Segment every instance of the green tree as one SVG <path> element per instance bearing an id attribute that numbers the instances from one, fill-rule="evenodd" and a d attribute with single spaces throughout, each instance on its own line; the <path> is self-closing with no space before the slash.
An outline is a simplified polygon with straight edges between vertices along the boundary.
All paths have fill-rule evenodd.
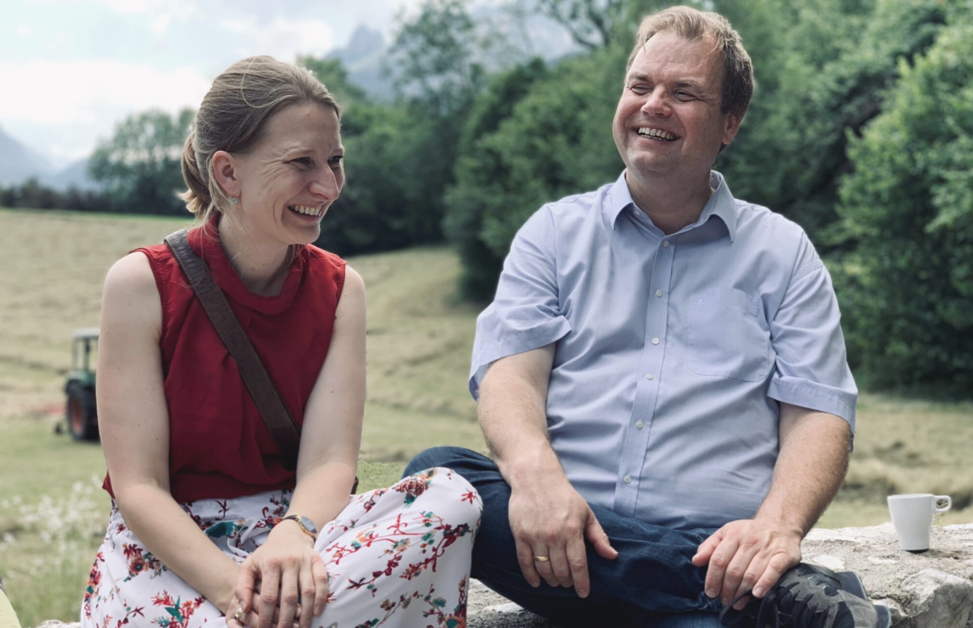
<path id="1" fill-rule="evenodd" d="M 717 9 L 724 12 L 738 28 L 753 56 L 758 88 L 744 126 L 733 145 L 721 158 L 719 166 L 737 196 L 769 207 L 800 223 L 823 251 L 832 250 L 847 239 L 836 216 L 839 180 L 851 169 L 846 151 L 848 134 L 858 135 L 865 124 L 881 113 L 888 90 L 896 84 L 899 59 L 911 60 L 928 50 L 945 23 L 948 6 L 958 0 L 821 0 L 811 3 L 756 1 L 744 8 L 729 0 L 717 3 Z"/>
<path id="2" fill-rule="evenodd" d="M 476 58 L 482 42 L 462 0 L 430 0 L 421 6 L 418 15 L 401 26 L 390 49 L 390 62 L 397 67 L 397 98 L 392 104 L 368 103 L 353 96 L 342 126 L 346 155 L 347 186 L 327 218 L 319 244 L 341 255 L 391 249 L 442 240 L 443 192 L 453 180 L 453 169 L 464 118 L 480 90 L 486 72 Z M 339 85 L 346 82 L 342 70 L 314 67 L 320 78 L 329 71 Z"/>
<path id="3" fill-rule="evenodd" d="M 933 47 L 912 66 L 904 60 L 899 63 L 899 78 L 884 112 L 866 127 L 860 139 L 849 133 L 849 153 L 855 172 L 842 182 L 840 209 L 844 227 L 858 245 L 836 278 L 842 296 L 851 352 L 874 384 L 893 385 L 936 382 L 960 387 L 968 394 L 973 382 L 973 26 L 968 18 L 944 29 Z"/>
<path id="4" fill-rule="evenodd" d="M 537 61 L 498 78 L 473 109 L 456 169 L 456 184 L 447 192 L 448 216 L 446 223 L 452 240 L 459 245 L 464 264 L 463 291 L 469 298 L 484 299 L 492 295 L 502 261 L 517 230 L 529 216 L 543 204 L 570 194 L 587 191 L 617 178 L 622 166 L 612 139 L 611 122 L 621 87 L 627 51 L 616 46 L 563 62 L 551 71 Z"/>
<path id="5" fill-rule="evenodd" d="M 410 108 L 378 103 L 354 103 L 343 122 L 343 142 L 345 147 L 346 179 L 345 188 L 325 219 L 318 245 L 340 255 L 346 255 L 395 249 L 441 240 L 443 176 L 449 176 L 451 164 L 440 147 L 435 125 L 429 120 L 415 118 Z"/>
<path id="6" fill-rule="evenodd" d="M 343 111 L 357 102 L 366 101 L 366 91 L 354 83 L 350 79 L 347 71 L 340 59 L 320 59 L 309 56 L 298 56 L 297 65 L 304 67 L 311 71 L 318 80 L 326 86 Z"/>
<path id="7" fill-rule="evenodd" d="M 569 33 L 576 43 L 591 51 L 609 46 L 619 34 L 619 24 L 630 12 L 632 3 L 628 0 L 535 0 L 537 10 L 563 26 Z"/>
<path id="8" fill-rule="evenodd" d="M 486 146 L 480 146 L 482 139 L 497 131 L 501 123 L 512 115 L 514 108 L 529 92 L 534 83 L 547 77 L 550 73 L 542 60 L 535 59 L 528 63 L 493 77 L 485 92 L 476 102 L 467 118 L 459 148 L 460 155 L 455 168 L 456 181 L 446 193 L 446 213 L 444 224 L 446 235 L 459 252 L 463 268 L 460 284 L 461 293 L 468 298 L 480 300 L 491 296 L 502 266 L 502 257 L 489 248 L 482 237 L 483 220 L 496 187 L 503 184 L 506 171 L 502 164 L 503 156 Z"/>
<path id="9" fill-rule="evenodd" d="M 181 158 L 183 146 L 194 118 L 193 110 L 186 109 L 174 115 L 158 110 L 152 110 L 131 116 L 119 124 L 111 138 L 99 144 L 90 160 L 89 171 L 93 179 L 104 184 L 111 202 L 111 210 L 135 213 L 178 214 L 185 212 L 185 205 L 176 196 L 185 186 L 181 173 Z"/>
<path id="10" fill-rule="evenodd" d="M 402 24 L 394 39 L 390 61 L 396 65 L 396 86 L 404 100 L 420 105 L 423 115 L 437 117 L 447 122 L 466 109 L 483 87 L 485 70 L 478 57 L 488 48 L 488 42 L 480 39 L 476 24 L 467 11 L 467 3 L 462 0 L 426 0 L 420 7 L 419 14 L 412 20 Z"/>

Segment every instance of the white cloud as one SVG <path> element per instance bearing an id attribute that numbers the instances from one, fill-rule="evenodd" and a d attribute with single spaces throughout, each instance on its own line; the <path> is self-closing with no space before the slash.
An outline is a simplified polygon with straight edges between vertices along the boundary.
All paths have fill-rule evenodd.
<path id="1" fill-rule="evenodd" d="M 195 68 L 185 67 L 164 71 L 149 66 L 112 60 L 80 60 L 58 61 L 32 60 L 22 64 L 0 63 L 0 84 L 14 86 L 18 97 L 0 99 L 0 119 L 56 126 L 76 124 L 98 124 L 109 110 L 132 113 L 153 108 L 175 111 L 184 107 L 197 107 L 212 83 Z"/>
<path id="2" fill-rule="evenodd" d="M 127 15 L 141 15 L 146 13 L 149 18 L 152 32 L 158 35 L 163 34 L 174 19 L 182 22 L 196 15 L 198 11 L 196 4 L 190 0 L 95 0 L 96 3 L 119 13 Z"/>
<path id="3" fill-rule="evenodd" d="M 29 26 L 25 24 L 18 24 L 16 27 L 16 33 L 22 37 L 27 38 L 31 37 L 34 33 L 33 29 Z"/>
<path id="4" fill-rule="evenodd" d="M 119 12 L 130 14 L 147 12 L 165 5 L 164 0 L 96 0 L 97 3 Z"/>
<path id="5" fill-rule="evenodd" d="M 333 30 L 329 24 L 319 19 L 291 20 L 277 17 L 269 24 L 260 24 L 254 19 L 243 20 L 225 19 L 220 22 L 221 27 L 250 41 L 243 41 L 238 49 L 245 54 L 269 54 L 283 61 L 292 61 L 295 53 L 321 55 L 331 50 L 334 46 Z"/>
<path id="6" fill-rule="evenodd" d="M 153 18 L 151 27 L 154 34 L 160 34 L 164 33 L 168 27 L 171 21 L 171 16 L 167 14 L 163 14 Z"/>

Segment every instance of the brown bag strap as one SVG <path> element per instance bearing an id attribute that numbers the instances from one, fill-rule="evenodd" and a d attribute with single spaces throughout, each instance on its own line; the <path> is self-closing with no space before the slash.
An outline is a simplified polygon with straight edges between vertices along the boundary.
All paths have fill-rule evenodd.
<path id="1" fill-rule="evenodd" d="M 291 470 L 295 469 L 300 440 L 300 430 L 281 398 L 244 330 L 229 305 L 223 292 L 215 282 L 205 262 L 189 247 L 186 229 L 182 229 L 168 236 L 164 240 L 188 278 L 203 307 L 230 355 L 237 363 L 241 376 L 268 428 L 284 455 L 285 467 Z"/>

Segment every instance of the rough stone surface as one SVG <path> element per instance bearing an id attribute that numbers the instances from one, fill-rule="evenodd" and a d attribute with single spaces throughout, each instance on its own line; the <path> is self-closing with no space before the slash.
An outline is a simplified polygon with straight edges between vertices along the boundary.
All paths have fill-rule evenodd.
<path id="1" fill-rule="evenodd" d="M 891 609 L 894 628 L 973 628 L 973 524 L 933 528 L 930 551 L 918 554 L 899 550 L 893 526 L 889 523 L 869 528 L 813 529 L 802 545 L 804 560 L 836 570 L 851 570 L 859 573 L 872 600 Z M 467 628 L 557 628 L 540 618 L 529 613 L 492 591 L 476 580 L 471 580 Z M 77 623 L 46 622 L 37 628 L 81 628 Z"/>
<path id="2" fill-rule="evenodd" d="M 902 624 L 906 626 L 926 625 L 947 628 L 965 628 L 970 617 L 971 603 L 973 603 L 973 584 L 969 581 L 932 569 L 927 569 L 906 578 L 899 587 L 901 591 L 913 595 L 917 602 L 914 616 Z"/>
<path id="3" fill-rule="evenodd" d="M 973 628 L 970 617 L 973 601 L 973 525 L 934 527 L 929 550 L 920 554 L 900 550 L 892 523 L 867 528 L 813 529 L 802 545 L 804 560 L 834 569 L 855 571 L 862 578 L 871 599 L 890 608 L 895 628 Z"/>

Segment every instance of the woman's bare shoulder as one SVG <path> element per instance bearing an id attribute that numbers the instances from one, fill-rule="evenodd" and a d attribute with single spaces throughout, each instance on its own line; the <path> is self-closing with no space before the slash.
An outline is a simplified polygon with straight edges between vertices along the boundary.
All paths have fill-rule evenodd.
<path id="1" fill-rule="evenodd" d="M 161 301 L 153 272 L 147 256 L 139 252 L 133 252 L 118 260 L 109 270 L 105 279 L 103 294 L 103 318 L 107 318 L 107 322 L 115 322 L 122 318 L 130 318 L 130 322 L 151 323 L 153 327 L 158 328 L 161 317 Z"/>

